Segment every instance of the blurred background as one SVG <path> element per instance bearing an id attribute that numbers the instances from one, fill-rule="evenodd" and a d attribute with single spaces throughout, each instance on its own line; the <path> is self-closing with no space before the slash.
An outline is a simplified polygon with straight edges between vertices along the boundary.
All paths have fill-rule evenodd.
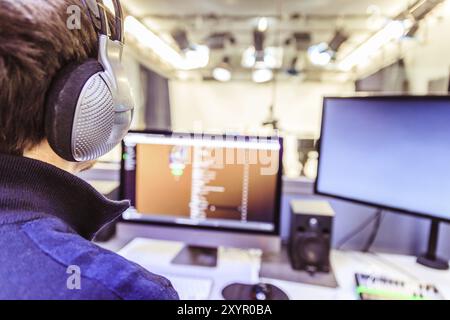
<path id="1" fill-rule="evenodd" d="M 315 142 L 319 136 L 323 96 L 352 95 L 358 92 L 424 94 L 447 92 L 450 72 L 450 46 L 445 30 L 450 30 L 450 1 L 434 0 L 207 0 L 122 0 L 127 16 L 126 21 L 127 49 L 124 57 L 137 104 L 134 129 L 169 129 L 181 131 L 225 132 L 259 134 L 276 131 L 286 139 L 285 174 L 293 177 L 303 175 L 314 179 Z"/>
<path id="2" fill-rule="evenodd" d="M 127 15 L 125 22 L 127 44 L 124 59 L 137 103 L 133 129 L 168 129 L 178 131 L 195 131 L 217 133 L 268 134 L 275 133 L 285 137 L 283 212 L 287 212 L 290 199 L 300 197 L 313 197 L 312 187 L 317 169 L 317 140 L 320 136 L 322 97 L 373 93 L 380 94 L 443 94 L 449 91 L 450 59 L 450 42 L 447 37 L 450 26 L 450 0 L 204 0 L 121 0 Z M 414 253 L 424 249 L 418 244 L 425 243 L 429 225 L 409 216 L 389 215 L 388 220 L 375 246 L 384 250 Z M 336 229 L 337 237 L 374 210 L 370 208 L 333 200 L 333 207 L 337 210 Z M 120 151 L 118 150 L 103 158 L 97 169 L 119 167 Z M 395 226 L 402 222 L 402 229 L 395 231 Z M 446 237 L 441 237 L 441 243 L 450 243 Z M 448 256 L 448 247 L 443 247 L 444 256 Z M 285 220 L 283 229 L 287 230 L 289 223 Z M 111 0 L 104 3 L 112 8 Z M 356 237 L 354 243 L 362 241 Z M 284 220 L 289 214 L 282 214 Z"/>

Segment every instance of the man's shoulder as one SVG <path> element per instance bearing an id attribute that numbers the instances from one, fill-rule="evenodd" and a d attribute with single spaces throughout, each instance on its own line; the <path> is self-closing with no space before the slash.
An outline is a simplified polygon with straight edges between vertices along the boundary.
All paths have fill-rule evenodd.
<path id="1" fill-rule="evenodd" d="M 95 244 L 70 231 L 66 225 L 58 219 L 48 218 L 50 219 L 37 220 L 24 224 L 21 228 L 36 245 L 41 250 L 50 258 L 56 261 L 65 268 L 71 267 L 79 273 L 81 281 L 81 288 L 83 279 L 87 279 L 91 283 L 97 283 L 122 299 L 177 299 L 178 295 L 168 280 L 150 272 L 138 265 L 109 250 L 102 248 Z"/>

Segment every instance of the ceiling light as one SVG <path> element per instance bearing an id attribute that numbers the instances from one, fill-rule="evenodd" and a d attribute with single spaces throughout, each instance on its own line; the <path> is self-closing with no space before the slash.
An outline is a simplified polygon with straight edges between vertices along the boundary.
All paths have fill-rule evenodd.
<path id="1" fill-rule="evenodd" d="M 241 65 L 245 68 L 254 68 L 257 62 L 263 62 L 265 67 L 272 69 L 276 69 L 281 67 L 283 62 L 283 54 L 284 52 L 282 47 L 265 47 L 263 54 L 259 56 L 259 61 L 257 61 L 256 52 L 255 47 L 251 46 L 244 51 L 242 57 Z"/>
<path id="2" fill-rule="evenodd" d="M 132 16 L 127 16 L 125 20 L 125 29 L 126 33 L 138 41 L 142 46 L 152 50 L 160 59 L 169 64 L 174 68 L 180 70 L 189 70 L 201 68 L 207 65 L 209 61 L 209 49 L 204 46 L 198 46 L 186 52 L 184 56 L 182 55 L 172 47 L 155 34 L 138 20 Z"/>
<path id="3" fill-rule="evenodd" d="M 268 19 L 266 17 L 262 17 L 258 20 L 257 29 L 259 32 L 263 32 L 267 31 L 269 23 L 268 24 Z"/>
<path id="4" fill-rule="evenodd" d="M 311 46 L 308 50 L 308 56 L 310 60 L 314 65 L 323 66 L 327 65 L 331 60 L 333 55 L 327 44 L 324 42 Z"/>
<path id="5" fill-rule="evenodd" d="M 203 68 L 207 66 L 209 62 L 210 52 L 209 48 L 207 46 L 203 45 L 194 45 L 189 48 L 190 49 L 185 50 L 185 56 L 191 67 L 193 69 Z"/>
<path id="6" fill-rule="evenodd" d="M 389 42 L 393 40 L 397 40 L 403 37 L 407 31 L 408 27 L 404 21 L 393 20 L 386 24 L 385 27 L 380 30 L 371 37 L 365 42 L 358 47 L 347 56 L 339 63 L 339 67 L 341 70 L 348 71 L 353 67 L 361 63 L 366 60 L 374 53 L 382 47 Z"/>
<path id="7" fill-rule="evenodd" d="M 125 31 L 131 35 L 140 42 L 140 44 L 151 49 L 163 60 L 178 69 L 181 69 L 183 62 L 181 55 L 174 49 L 165 42 L 151 31 L 139 21 L 135 18 L 131 16 L 127 16 L 125 20 Z"/>
<path id="8" fill-rule="evenodd" d="M 314 65 L 323 66 L 328 64 L 335 58 L 338 51 L 344 42 L 347 41 L 348 37 L 346 34 L 339 30 L 334 33 L 332 40 L 328 43 L 323 42 L 309 47 L 308 52 L 308 56 L 310 60 Z"/>
<path id="9" fill-rule="evenodd" d="M 213 69 L 213 73 L 212 74 L 214 79 L 221 82 L 226 82 L 230 81 L 232 77 L 231 68 L 229 63 L 229 59 L 228 57 L 224 57 L 223 61 L 217 66 Z"/>
<path id="10" fill-rule="evenodd" d="M 217 66 L 213 71 L 213 76 L 215 80 L 222 82 L 227 82 L 231 80 L 231 71 L 227 68 L 221 66 Z"/>
<path id="11" fill-rule="evenodd" d="M 253 81 L 257 83 L 262 83 L 267 82 L 273 79 L 273 72 L 271 69 L 265 68 L 259 68 L 254 70 L 253 69 L 252 77 Z"/>

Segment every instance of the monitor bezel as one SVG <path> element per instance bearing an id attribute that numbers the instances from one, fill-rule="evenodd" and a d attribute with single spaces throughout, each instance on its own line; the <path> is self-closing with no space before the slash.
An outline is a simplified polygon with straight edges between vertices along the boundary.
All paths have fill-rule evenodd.
<path id="1" fill-rule="evenodd" d="M 320 173 L 321 175 L 321 155 L 324 133 L 324 126 L 326 118 L 327 104 L 329 100 L 387 100 L 389 99 L 394 100 L 415 100 L 419 99 L 436 100 L 447 100 L 450 104 L 450 95 L 358 95 L 354 96 L 329 96 L 323 98 L 322 113 L 320 137 L 318 144 L 318 154 L 319 152 L 318 163 L 317 176 L 314 183 L 314 192 L 315 194 L 349 202 L 374 207 L 383 210 L 391 211 L 397 213 L 404 214 L 416 217 L 437 220 L 443 222 L 450 223 L 450 218 L 435 216 L 431 214 L 422 212 L 408 210 L 406 209 L 382 204 L 378 203 L 365 201 L 342 196 L 320 191 L 318 188 Z"/>
<path id="2" fill-rule="evenodd" d="M 279 158 L 279 169 L 277 175 L 277 183 L 275 199 L 274 226 L 274 230 L 270 231 L 264 231 L 248 229 L 225 227 L 216 227 L 196 225 L 179 224 L 170 222 L 154 221 L 131 219 L 124 219 L 122 214 L 118 220 L 123 223 L 128 223 L 146 225 L 180 228 L 210 231 L 227 232 L 243 234 L 250 234 L 272 236 L 281 236 L 281 209 L 282 187 L 282 183 L 283 167 L 282 163 L 283 155 L 283 138 L 279 136 L 264 136 L 279 140 L 280 145 Z M 210 137 L 226 137 L 225 134 L 196 133 L 194 132 L 182 132 L 166 130 L 130 130 L 129 133 L 136 134 L 155 134 L 167 136 L 170 136 L 174 134 L 181 135 L 192 135 L 199 134 Z M 125 174 L 124 166 L 125 162 L 122 156 L 121 157 L 119 195 L 120 199 L 125 199 L 124 194 L 124 172 Z M 261 138 L 261 136 L 257 136 L 233 134 L 233 137 L 246 139 Z M 123 155 L 125 144 L 124 146 L 124 139 L 121 144 L 121 155 Z"/>

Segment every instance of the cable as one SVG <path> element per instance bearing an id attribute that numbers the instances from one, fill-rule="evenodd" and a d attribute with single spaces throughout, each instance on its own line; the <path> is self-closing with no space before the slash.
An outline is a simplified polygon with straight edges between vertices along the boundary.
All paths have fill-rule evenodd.
<path id="1" fill-rule="evenodd" d="M 375 221 L 374 226 L 371 233 L 368 238 L 364 246 L 363 247 L 362 252 L 368 252 L 372 246 L 375 240 L 379 230 L 379 228 L 381 224 L 383 216 L 383 209 L 382 211 L 381 209 L 377 211 L 375 215 Z"/>
<path id="2" fill-rule="evenodd" d="M 273 73 L 272 86 L 272 95 L 271 100 L 272 98 L 271 104 L 269 108 L 269 117 L 267 122 L 262 125 L 268 125 L 272 125 L 274 131 L 277 135 L 279 130 L 278 123 L 280 122 L 275 117 L 275 110 L 277 106 L 278 82 L 278 71 L 274 69 Z M 282 36 L 280 27 L 281 19 L 279 24 L 278 22 L 275 32 L 274 41 L 275 47 L 280 47 L 281 40 L 281 36 Z M 284 4 L 282 0 L 276 2 L 276 6 L 275 9 L 279 17 L 282 17 L 283 9 Z"/>
<path id="3" fill-rule="evenodd" d="M 379 211 L 378 210 L 375 214 L 364 221 L 340 240 L 337 245 L 336 247 L 338 250 L 342 248 L 342 246 L 346 244 L 349 240 L 353 239 L 355 236 L 359 234 L 366 228 L 376 219 L 377 219 Z"/>

